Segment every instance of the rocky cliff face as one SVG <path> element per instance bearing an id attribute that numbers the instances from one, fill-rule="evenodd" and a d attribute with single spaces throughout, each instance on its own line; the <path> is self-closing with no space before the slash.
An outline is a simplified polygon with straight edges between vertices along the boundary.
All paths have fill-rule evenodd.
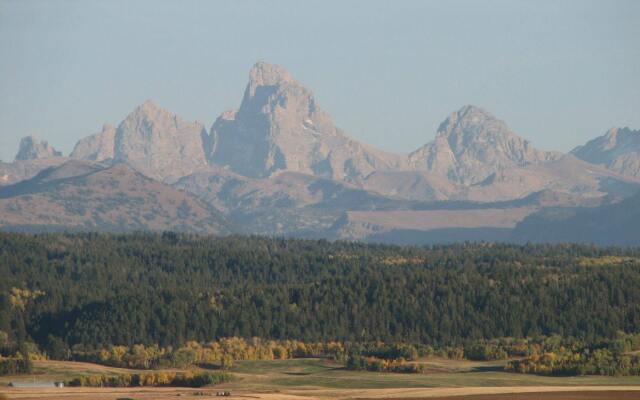
<path id="1" fill-rule="evenodd" d="M 559 158 L 561 153 L 537 150 L 527 141 L 523 139 L 510 130 L 505 123 L 479 107 L 471 106 L 465 106 L 450 115 L 440 126 L 435 140 L 427 144 L 409 155 L 409 163 L 414 169 L 427 171 L 438 175 L 445 176 L 453 182 L 464 184 L 472 184 L 480 182 L 493 174 L 506 168 L 519 167 L 551 161 Z"/>
<path id="2" fill-rule="evenodd" d="M 572 154 L 581 159 L 594 164 L 603 165 L 612 170 L 627 176 L 640 177 L 640 130 L 632 130 L 626 127 L 624 128 L 611 128 L 605 135 L 598 137 L 571 151 Z"/>
<path id="3" fill-rule="evenodd" d="M 402 163 L 403 157 L 376 150 L 351 139 L 335 126 L 330 117 L 319 106 L 312 92 L 301 85 L 282 67 L 265 63 L 258 63 L 250 70 L 250 78 L 239 110 L 223 113 L 212 126 L 210 138 L 209 160 L 214 163 L 229 167 L 234 171 L 249 177 L 267 177 L 280 170 L 299 172 L 321 177 L 350 181 L 367 175 L 375 170 L 398 168 Z"/>
<path id="4" fill-rule="evenodd" d="M 116 129 L 113 125 L 105 124 L 103 127 L 101 132 L 91 135 L 78 141 L 69 157 L 90 161 L 102 161 L 112 159 L 114 156 L 114 152 Z"/>
<path id="5" fill-rule="evenodd" d="M 62 156 L 62 153 L 58 151 L 46 141 L 38 139 L 38 138 L 32 135 L 21 139 L 18 153 L 15 158 L 16 161 L 21 161 L 43 159 Z"/>
<path id="6" fill-rule="evenodd" d="M 114 153 L 114 161 L 126 163 L 148 176 L 164 181 L 172 181 L 189 174 L 207 164 L 204 151 L 207 136 L 204 126 L 197 122 L 188 122 L 160 107 L 150 101 L 146 101 L 125 118 L 118 127 L 115 134 Z"/>

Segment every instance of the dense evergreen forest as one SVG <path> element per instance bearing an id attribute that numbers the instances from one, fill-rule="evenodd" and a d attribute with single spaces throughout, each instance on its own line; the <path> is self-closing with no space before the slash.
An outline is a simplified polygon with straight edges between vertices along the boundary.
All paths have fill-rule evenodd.
<path id="1" fill-rule="evenodd" d="M 471 340 L 510 337 L 520 338 L 556 334 L 590 340 L 615 337 L 619 332 L 636 333 L 640 330 L 640 249 L 563 245 L 462 244 L 431 247 L 402 247 L 353 243 L 255 237 L 230 237 L 220 238 L 173 234 L 56 234 L 36 235 L 0 233 L 0 341 L 7 343 L 34 343 L 51 354 L 69 348 L 97 349 L 113 345 L 181 346 L 190 341 L 205 342 L 224 337 L 256 337 L 279 340 L 294 339 L 309 342 L 348 341 L 373 341 L 422 343 L 436 346 L 455 345 Z"/>

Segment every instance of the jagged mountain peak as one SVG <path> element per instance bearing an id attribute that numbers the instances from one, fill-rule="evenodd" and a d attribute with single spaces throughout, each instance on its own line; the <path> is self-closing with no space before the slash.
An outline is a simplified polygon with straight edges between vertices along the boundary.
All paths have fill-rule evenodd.
<path id="1" fill-rule="evenodd" d="M 218 118 L 211 128 L 209 155 L 210 162 L 223 166 L 228 166 L 234 171 L 243 175 L 256 178 L 270 176 L 281 169 L 341 180 L 353 180 L 366 175 L 377 169 L 386 169 L 399 163 L 400 157 L 382 152 L 357 143 L 337 128 L 328 114 L 321 109 L 311 91 L 299 83 L 281 66 L 261 62 L 254 65 L 250 72 L 250 78 L 241 105 L 237 112 L 226 112 Z"/>
<path id="2" fill-rule="evenodd" d="M 474 105 L 465 105 L 458 110 L 451 113 L 440 125 L 438 129 L 438 134 L 445 134 L 451 126 L 455 126 L 457 124 L 481 124 L 487 121 L 492 121 L 497 120 L 495 116 L 482 108 Z"/>
<path id="3" fill-rule="evenodd" d="M 142 104 L 137 107 L 137 108 L 142 109 L 158 109 L 162 108 L 160 107 L 151 99 L 146 99 Z"/>
<path id="4" fill-rule="evenodd" d="M 206 131 L 203 125 L 197 122 L 189 122 L 161 107 L 151 100 L 148 100 L 134 109 L 119 125 L 116 132 L 114 142 L 114 160 L 121 162 L 125 162 L 147 175 L 162 180 L 174 180 L 189 173 L 206 164 L 204 152 L 206 136 Z"/>
<path id="5" fill-rule="evenodd" d="M 507 126 L 505 122 L 497 118 L 492 114 L 477 106 L 467 105 L 452 113 L 440 124 L 435 140 L 427 144 L 409 155 L 409 162 L 415 169 L 425 169 L 430 172 L 442 175 L 456 182 L 464 184 L 474 184 L 482 181 L 492 174 L 504 168 L 517 167 L 554 160 L 560 157 L 560 153 L 539 150 L 533 147 L 530 142 L 520 137 Z"/>
<path id="6" fill-rule="evenodd" d="M 249 81 L 246 87 L 241 104 L 237 112 L 245 119 L 251 118 L 256 115 L 277 113 L 282 114 L 288 114 L 290 118 L 295 118 L 304 120 L 321 119 L 327 120 L 332 125 L 329 116 L 317 107 L 313 92 L 295 80 L 287 70 L 278 65 L 258 61 L 252 68 L 249 74 Z"/>
<path id="7" fill-rule="evenodd" d="M 169 120 L 180 119 L 180 117 L 164 108 L 160 106 L 152 100 L 148 99 L 141 104 L 136 107 L 125 119 L 125 121 L 128 119 L 145 119 L 149 121 Z"/>
<path id="8" fill-rule="evenodd" d="M 527 142 L 509 129 L 505 122 L 497 118 L 492 114 L 482 108 L 472 105 L 465 105 L 457 111 L 451 113 L 440 125 L 437 132 L 437 137 L 460 137 L 461 140 L 481 140 L 491 136 L 496 139 L 507 138 L 512 138 L 521 140 Z"/>
<path id="9" fill-rule="evenodd" d="M 599 154 L 605 152 L 622 153 L 630 151 L 637 151 L 640 146 L 640 130 L 633 130 L 628 127 L 612 127 L 603 135 L 588 141 L 585 145 L 579 146 L 572 150 L 571 153 L 588 161 L 589 158 L 597 158 Z"/>
<path id="10" fill-rule="evenodd" d="M 29 135 L 21 139 L 18 152 L 15 157 L 15 161 L 21 161 L 41 159 L 62 156 L 62 153 L 58 151 L 46 141 L 40 139 L 33 135 Z"/>
<path id="11" fill-rule="evenodd" d="M 612 170 L 627 176 L 640 177 L 640 130 L 633 130 L 627 127 L 622 128 L 611 128 L 603 135 L 589 141 L 584 145 L 577 147 L 571 151 L 571 154 L 585 161 L 596 164 L 603 165 Z"/>
<path id="12" fill-rule="evenodd" d="M 128 123 L 141 124 L 139 123 L 147 124 L 166 125 L 164 126 L 172 125 L 176 127 L 187 125 L 196 126 L 204 130 L 204 125 L 197 121 L 187 121 L 177 114 L 159 105 L 155 101 L 148 99 L 141 104 L 135 107 L 125 118 L 119 125 L 118 128 L 124 124 Z"/>
<path id="13" fill-rule="evenodd" d="M 611 149 L 617 146 L 621 145 L 640 144 L 640 130 L 636 131 L 632 130 L 628 127 L 612 127 L 605 133 L 604 138 L 606 141 L 606 149 Z"/>
<path id="14" fill-rule="evenodd" d="M 80 140 L 76 145 L 71 155 L 72 158 L 93 161 L 102 161 L 111 159 L 115 162 L 123 162 L 150 177 L 164 181 L 173 181 L 207 165 L 205 150 L 208 139 L 206 129 L 201 123 L 186 121 L 179 116 L 160 106 L 152 100 L 148 100 L 135 107 L 116 128 L 109 124 L 104 124 L 102 131 Z"/>
<path id="15" fill-rule="evenodd" d="M 108 123 L 104 123 L 101 132 L 93 134 L 78 141 L 70 155 L 71 158 L 92 161 L 102 161 L 114 158 L 114 147 L 115 143 L 116 127 Z"/>
<path id="16" fill-rule="evenodd" d="M 290 73 L 283 67 L 279 65 L 262 62 L 257 62 L 251 69 L 249 75 L 249 82 L 247 88 L 247 94 L 251 96 L 255 95 L 256 88 L 263 86 L 276 86 L 288 83 L 296 82 Z"/>

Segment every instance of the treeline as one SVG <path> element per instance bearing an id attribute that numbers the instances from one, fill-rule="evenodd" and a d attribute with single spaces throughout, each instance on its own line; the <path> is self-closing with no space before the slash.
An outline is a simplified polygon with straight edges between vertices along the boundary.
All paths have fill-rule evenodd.
<path id="1" fill-rule="evenodd" d="M 407 362 L 405 359 L 387 359 L 375 357 L 353 356 L 349 356 L 345 365 L 346 368 L 350 370 L 363 370 L 375 372 L 415 373 L 420 373 L 424 371 L 424 367 L 420 364 Z"/>
<path id="2" fill-rule="evenodd" d="M 271 360 L 297 358 L 326 357 L 340 360 L 346 352 L 344 344 L 335 342 L 321 343 L 305 343 L 293 340 L 278 341 L 255 338 L 247 339 L 231 337 L 205 343 L 189 342 L 182 346 L 175 348 L 162 348 L 156 345 L 148 346 L 141 344 L 130 346 L 108 346 L 101 349 L 86 350 L 76 345 L 67 358 L 76 361 L 83 361 L 124 368 L 143 369 L 178 368 L 186 368 L 194 366 L 207 366 L 214 365 L 223 369 L 229 369 L 236 360 Z"/>
<path id="3" fill-rule="evenodd" d="M 597 341 L 590 343 L 581 340 L 553 337 L 533 342 L 525 358 L 509 362 L 506 368 L 507 371 L 545 375 L 564 376 L 589 375 L 640 375 L 640 356 L 637 352 L 640 348 L 640 334 L 631 335 L 619 333 L 616 338 Z"/>
<path id="4" fill-rule="evenodd" d="M 166 386 L 189 387 L 200 387 L 228 382 L 234 379 L 233 375 L 225 372 L 201 372 L 197 373 L 190 371 L 179 373 L 167 371 L 150 373 L 134 374 L 102 375 L 88 375 L 75 378 L 68 382 L 68 386 L 76 387 L 80 386 L 101 387 L 135 387 L 146 386 L 161 387 Z"/>
<path id="5" fill-rule="evenodd" d="M 269 360 L 318 357 L 328 358 L 343 363 L 347 369 L 383 372 L 418 373 L 423 371 L 422 365 L 414 362 L 422 358 L 439 357 L 455 359 L 482 360 L 495 360 L 514 359 L 507 364 L 505 371 L 551 375 L 640 375 L 640 356 L 636 353 L 640 348 L 640 334 L 627 334 L 620 332 L 614 338 L 588 342 L 581 339 L 555 336 L 532 338 L 502 338 L 487 340 L 466 341 L 463 345 L 438 347 L 422 344 L 371 342 L 326 342 L 306 343 L 294 340 L 279 341 L 256 338 L 248 339 L 233 337 L 205 343 L 189 342 L 182 346 L 162 348 L 156 345 L 148 346 L 141 344 L 130 346 L 115 345 L 97 349 L 84 349 L 79 345 L 60 359 L 91 362 L 115 367 L 135 369 L 159 369 L 174 368 L 185 369 L 196 367 L 230 369 L 236 360 Z M 31 360 L 44 359 L 48 356 L 31 344 L 27 347 L 32 352 L 16 353 L 15 358 L 0 358 L 0 375 L 28 373 L 31 369 Z M 86 382 L 80 381 L 79 385 L 125 386 L 132 382 L 133 386 L 169 384 L 165 375 L 142 374 L 138 377 L 122 377 L 106 382 L 94 376 Z M 178 382 L 175 376 L 171 375 L 170 382 Z"/>
<path id="6" fill-rule="evenodd" d="M 563 376 L 592 375 L 602 375 L 617 376 L 632 375 L 636 376 L 640 375 L 640 355 L 633 355 L 616 353 L 606 349 L 598 349 L 593 351 L 589 350 L 578 352 L 567 350 L 534 355 L 524 360 L 510 362 L 506 369 L 508 371 L 546 375 Z"/>
<path id="7" fill-rule="evenodd" d="M 15 375 L 31 373 L 32 371 L 32 365 L 31 361 L 27 358 L 4 358 L 0 357 L 0 376 L 7 375 Z"/>
<path id="8" fill-rule="evenodd" d="M 618 332 L 638 332 L 640 325 L 640 249 L 631 248 L 603 248 L 573 245 L 549 245 L 463 244 L 427 247 L 404 247 L 338 242 L 252 237 L 217 238 L 174 234 L 58 234 L 36 235 L 0 233 L 0 331 L 7 333 L 6 344 L 0 343 L 0 354 L 15 354 L 18 347 L 35 346 L 50 358 L 61 359 L 101 350 L 111 346 L 179 348 L 190 342 L 207 343 L 224 337 L 261 338 L 280 341 L 295 340 L 307 343 L 352 342 L 421 343 L 451 356 L 488 359 L 504 356 L 495 346 L 472 348 L 467 343 L 504 337 L 537 337 L 557 334 L 590 342 L 603 338 L 614 338 Z M 278 358 L 280 349 L 272 348 L 273 357 Z"/>

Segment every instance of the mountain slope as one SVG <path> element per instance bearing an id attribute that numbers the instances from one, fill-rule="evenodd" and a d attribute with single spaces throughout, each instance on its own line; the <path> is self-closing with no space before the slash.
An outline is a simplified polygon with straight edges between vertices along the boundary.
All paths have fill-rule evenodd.
<path id="1" fill-rule="evenodd" d="M 518 199 L 543 190 L 551 190 L 571 195 L 579 195 L 587 199 L 609 195 L 623 197 L 635 192 L 639 180 L 622 176 L 611 171 L 557 152 L 538 150 L 507 127 L 505 123 L 479 107 L 466 106 L 453 113 L 440 125 L 435 140 L 408 155 L 408 164 L 414 171 L 376 171 L 358 182 L 362 187 L 384 195 L 422 201 L 437 201 L 448 200 L 490 202 Z"/>
<path id="2" fill-rule="evenodd" d="M 640 245 L 640 193 L 639 193 L 618 203 L 589 208 L 558 208 L 546 209 L 531 215 L 518 224 L 511 236 L 512 240 L 524 242 L 553 243 L 565 242 L 578 243 L 592 243 L 600 245 Z"/>
<path id="3" fill-rule="evenodd" d="M 186 193 L 146 177 L 124 164 L 117 164 L 104 169 L 103 165 L 74 160 L 57 167 L 46 169 L 32 179 L 0 189 L 0 225 L 7 229 L 42 230 L 57 229 L 115 231 L 149 230 L 153 231 L 170 230 L 206 233 L 229 233 L 224 219 L 217 210 Z"/>
<path id="4" fill-rule="evenodd" d="M 431 202 L 409 202 L 403 207 L 353 210 L 347 211 L 341 217 L 331 228 L 334 236 L 345 239 L 404 244 L 427 244 L 469 240 L 480 241 L 504 241 L 509 239 L 511 230 L 527 216 L 547 207 L 561 207 L 570 204 L 580 204 L 586 206 L 596 206 L 603 203 L 601 198 L 585 199 L 579 195 L 572 195 L 551 190 L 543 190 L 520 199 L 496 202 L 449 201 Z"/>
<path id="5" fill-rule="evenodd" d="M 463 184 L 475 184 L 485 179 L 490 175 L 506 168 L 521 167 L 537 164 L 558 159 L 561 153 L 543 151 L 536 149 L 527 141 L 518 136 L 508 128 L 504 122 L 478 107 L 472 106 L 465 106 L 450 115 L 438 128 L 436 139 L 410 154 L 408 163 L 416 169 L 447 177 L 451 181 Z"/>
<path id="6" fill-rule="evenodd" d="M 68 158 L 64 157 L 50 157 L 48 158 L 16 161 L 9 163 L 0 162 L 0 186 L 4 186 L 14 184 L 24 180 L 32 178 L 44 169 L 56 166 L 64 163 L 68 161 Z"/>
<path id="7" fill-rule="evenodd" d="M 463 184 L 442 175 L 427 171 L 376 171 L 359 182 L 360 186 L 368 190 L 387 196 L 419 201 L 442 201 L 446 200 L 488 202 L 504 201 L 518 199 L 543 190 L 551 190 L 569 195 L 568 199 L 584 198 L 591 199 L 608 196 L 620 199 L 635 193 L 640 183 L 638 178 L 624 176 L 600 166 L 587 163 L 567 154 L 551 161 L 508 168 L 492 168 L 491 164 L 477 166 L 478 172 L 485 166 L 484 173 L 492 172 L 481 181 L 471 184 Z M 578 205 L 573 203 L 566 205 Z"/>
<path id="8" fill-rule="evenodd" d="M 612 128 L 604 135 L 596 138 L 572 150 L 571 153 L 577 157 L 588 162 L 605 166 L 610 169 L 624 175 L 636 177 L 640 177 L 640 130 L 634 130 L 626 128 Z"/>
<path id="9" fill-rule="evenodd" d="M 341 216 L 344 210 L 366 210 L 386 208 L 406 207 L 407 202 L 397 199 L 390 199 L 361 189 L 350 184 L 295 172 L 281 171 L 268 178 L 257 179 L 244 176 L 223 168 L 213 166 L 206 170 L 202 170 L 179 180 L 174 186 L 196 195 L 203 200 L 223 211 L 241 232 L 250 233 L 305 236 L 306 237 L 324 237 L 326 233 Z"/>
<path id="10" fill-rule="evenodd" d="M 282 67 L 265 63 L 256 63 L 250 72 L 250 78 L 239 110 L 223 113 L 212 126 L 210 136 L 209 160 L 216 164 L 229 167 L 234 171 L 243 175 L 256 178 L 267 177 L 280 170 L 299 172 L 321 177 L 348 181 L 365 176 L 374 171 L 398 168 L 403 162 L 403 157 L 378 150 L 352 140 L 336 127 L 330 117 L 319 106 L 312 92 L 301 85 Z"/>

